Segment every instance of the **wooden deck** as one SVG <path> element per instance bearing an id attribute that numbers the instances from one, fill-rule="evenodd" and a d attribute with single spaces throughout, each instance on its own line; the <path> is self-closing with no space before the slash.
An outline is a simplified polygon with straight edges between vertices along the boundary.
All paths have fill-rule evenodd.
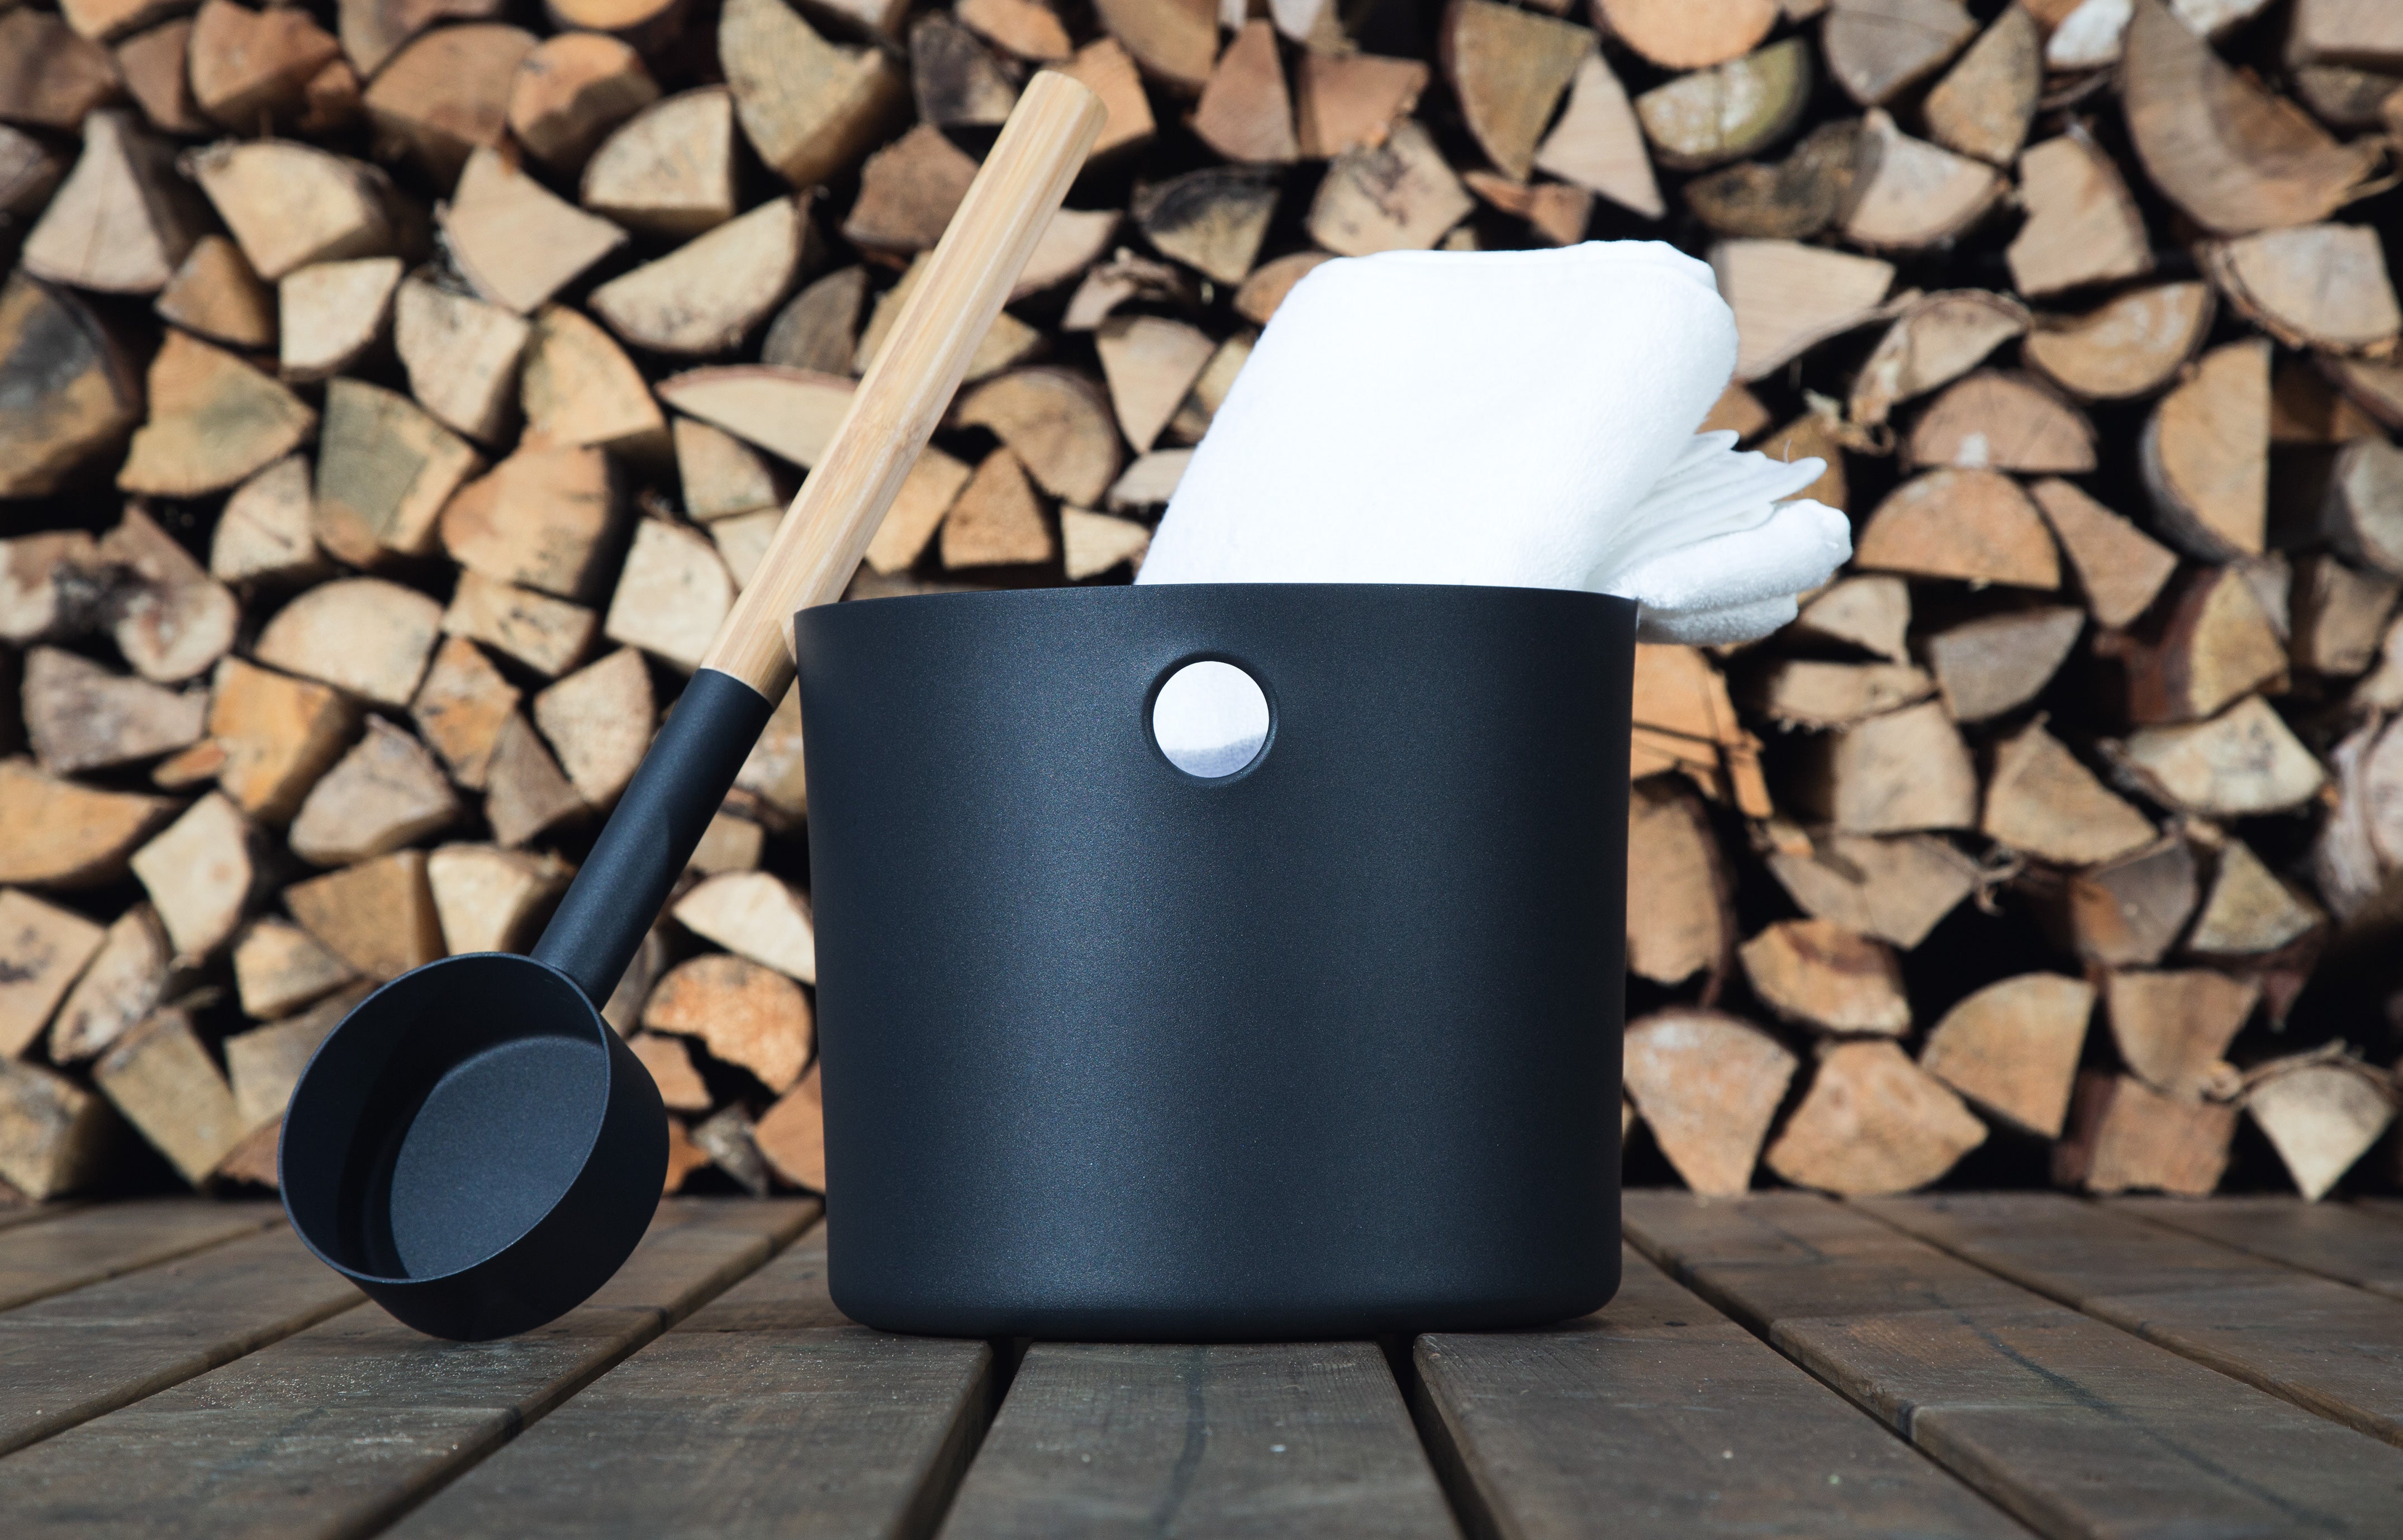
<path id="1" fill-rule="evenodd" d="M 887 1337 L 846 1323 L 825 1292 L 823 1231 L 813 1201 L 670 1200 L 623 1271 L 586 1307 L 527 1337 L 478 1346 L 433 1342 L 394 1324 L 302 1251 L 272 1207 L 159 1200 L 0 1216 L 0 1534 L 363 1536 L 1172 1535 L 1452 1536 L 2240 1536 L 2403 1535 L 2403 1207 L 2264 1200 L 2091 1202 L 2041 1193 L 1839 1202 L 1792 1192 L 1715 1203 L 1651 1191 L 1628 1196 L 1626 1284 L 1604 1312 L 1550 1331 L 1370 1342 L 1198 1347 L 981 1342 Z"/>

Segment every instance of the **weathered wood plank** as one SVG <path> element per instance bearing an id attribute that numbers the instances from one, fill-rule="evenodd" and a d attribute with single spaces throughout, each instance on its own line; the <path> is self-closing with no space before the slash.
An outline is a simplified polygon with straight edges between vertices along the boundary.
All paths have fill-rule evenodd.
<path id="1" fill-rule="evenodd" d="M 2395 1298 L 2403 1299 L 2403 1230 L 2388 1220 L 2353 1204 L 2307 1202 L 2297 1197 L 2228 1197 L 2202 1202 L 2172 1199 L 2123 1199 L 2111 1200 L 2111 1206 L 2148 1220 Z"/>
<path id="2" fill-rule="evenodd" d="M 2370 1436 L 2403 1445 L 2403 1304 L 2059 1194 L 2018 1193 L 1862 1200 L 1858 1206 L 1922 1240 L 2069 1306 Z"/>
<path id="3" fill-rule="evenodd" d="M 37 1221 L 52 1219 L 79 1211 L 87 1205 L 77 1200 L 39 1203 L 26 1203 L 8 1208 L 0 1208 L 0 1231 Z"/>
<path id="4" fill-rule="evenodd" d="M 283 1224 L 282 1210 L 271 1203 L 215 1203 L 188 1197 L 130 1200 L 90 1207 L 48 1223 L 12 1230 L 0 1240 L 0 1310 L 7 1310 Z"/>
<path id="5" fill-rule="evenodd" d="M 660 1331 L 759 1264 L 815 1216 L 815 1200 L 670 1200 L 627 1265 L 590 1302 L 547 1326 L 501 1342 L 452 1343 L 420 1336 L 374 1308 L 350 1311 L 169 1392 L 74 1429 L 0 1465 L 0 1533 L 51 1535 L 222 1535 L 230 1511 L 247 1536 L 324 1536 L 370 1533 L 450 1477 L 507 1440 Z"/>
<path id="6" fill-rule="evenodd" d="M 350 1284 L 312 1256 L 288 1230 L 281 1228 L 0 1313 L 0 1454 L 15 1450 L 178 1383 L 344 1311 L 363 1297 Z"/>
<path id="7" fill-rule="evenodd" d="M 826 1295 L 823 1227 L 733 1289 L 604 1376 L 534 1429 L 445 1489 L 392 1532 L 396 1540 L 616 1535 L 709 1537 L 916 1535 L 931 1531 L 985 1424 L 995 1391 L 993 1351 L 983 1342 L 890 1337 L 848 1324 Z"/>
<path id="8" fill-rule="evenodd" d="M 1603 1522 L 1620 1540 L 1679 1536 L 2023 1536 L 2025 1530 L 1630 1249 L 1619 1293 L 1601 1313 L 1542 1332 L 1423 1336 L 1413 1349 L 1420 1422 L 1476 1533 L 1549 1540 L 1591 1535 Z"/>
<path id="9" fill-rule="evenodd" d="M 1372 1343 L 1181 1346 L 1039 1343 L 1029 1349 L 941 1533 L 946 1540 L 1054 1540 L 1055 1536 L 1200 1535 L 1220 1537 L 1330 1533 L 1368 1540 L 1458 1534 L 1382 1353 Z"/>
<path id="10" fill-rule="evenodd" d="M 1827 1200 L 1797 1192 L 1709 1204 L 1679 1193 L 1629 1193 L 1624 1209 L 1629 1237 L 1656 1261 L 2033 1527 L 2049 1535 L 2390 1535 L 2403 1495 L 2403 1452 L 2032 1293 Z"/>

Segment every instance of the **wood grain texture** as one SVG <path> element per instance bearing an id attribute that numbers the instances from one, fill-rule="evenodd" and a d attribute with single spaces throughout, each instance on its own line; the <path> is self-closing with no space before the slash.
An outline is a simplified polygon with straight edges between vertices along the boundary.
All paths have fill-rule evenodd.
<path id="1" fill-rule="evenodd" d="M 7 1310 L 283 1224 L 281 1209 L 268 1203 L 207 1204 L 182 1198 L 136 1200 L 88 1208 L 52 1222 L 12 1231 L 0 1241 L 0 1310 Z"/>
<path id="2" fill-rule="evenodd" d="M 26 1203 L 15 1208 L 0 1209 L 0 1230 L 7 1230 L 33 1222 L 57 1218 L 79 1211 L 87 1205 L 72 1200 Z"/>
<path id="3" fill-rule="evenodd" d="M 1047 71 L 1030 83 L 954 215 L 822 460 L 815 465 L 701 664 L 739 677 L 771 701 L 779 699 L 793 677 L 789 622 L 795 610 L 838 599 L 1061 201 L 1103 125 L 1100 99 L 1066 76 Z"/>
<path id="4" fill-rule="evenodd" d="M 1629 1236 L 1646 1254 L 2023 1521 L 2049 1536 L 2390 1534 L 2403 1491 L 2403 1453 L 1943 1254 L 1865 1214 L 1816 1197 L 1782 1193 L 1706 1204 L 1681 1193 L 1629 1193 L 1624 1211 Z"/>
<path id="5" fill-rule="evenodd" d="M 1414 1346 L 1413 1406 L 1475 1533 L 1542 1540 L 1589 1536 L 1602 1521 L 1617 1540 L 1696 1536 L 2001 1536 L 2026 1531 L 1628 1248 L 1619 1292 L 1603 1311 L 1560 1328 L 1540 1332 L 1422 1336 Z"/>
<path id="6" fill-rule="evenodd" d="M 892 1337 L 850 1325 L 827 1297 L 822 1227 L 425 1504 L 392 1533 L 408 1537 L 642 1535 L 647 1537 L 919 1535 L 931 1532 L 989 1418 L 996 1389 L 993 1351 L 983 1342 Z"/>
<path id="7" fill-rule="evenodd" d="M 941 1532 L 945 1540 L 1055 1540 L 1059 1536 L 1181 1535 L 1224 1537 L 1336 1533 L 1366 1540 L 1452 1536 L 1458 1533 L 1382 1353 L 1373 1343 L 1184 1346 L 1038 1343 L 1029 1350 Z"/>
<path id="8" fill-rule="evenodd" d="M 2113 1209 L 2397 1299 L 2403 1299 L 2403 1232 L 2389 1219 L 2359 1204 L 2307 1202 L 2295 1197 L 2219 1197 L 2204 1204 L 2170 1199 L 2122 1199 L 2110 1204 Z"/>
<path id="9" fill-rule="evenodd" d="M 544 1327 L 501 1341 L 460 1344 L 422 1336 L 374 1309 L 349 1311 L 135 1406 L 89 1422 L 10 1460 L 0 1486 L 0 1533 L 221 1535 L 234 1511 L 245 1535 L 325 1536 L 371 1533 L 461 1469 L 495 1449 L 692 1309 L 757 1267 L 816 1216 L 816 1201 L 669 1200 L 626 1266 L 587 1304 Z"/>
<path id="10" fill-rule="evenodd" d="M 363 1297 L 307 1252 L 288 1229 L 279 1228 L 0 1313 L 0 1453 L 9 1452 L 168 1388 L 344 1311 Z"/>
<path id="11" fill-rule="evenodd" d="M 2403 1445 L 2403 1304 L 2059 1194 L 2030 1193 L 1861 1200 L 1858 1206 L 1914 1236 L 2061 1302 L 2374 1437 Z"/>

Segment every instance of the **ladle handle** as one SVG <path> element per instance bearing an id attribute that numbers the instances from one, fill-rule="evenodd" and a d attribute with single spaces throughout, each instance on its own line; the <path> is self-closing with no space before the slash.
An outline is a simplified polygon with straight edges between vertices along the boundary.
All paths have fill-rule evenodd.
<path id="1" fill-rule="evenodd" d="M 1066 76 L 1043 71 L 1030 81 L 937 247 L 826 452 L 805 479 L 763 558 L 701 664 L 734 675 L 774 701 L 793 679 L 791 624 L 796 610 L 839 598 L 1078 171 L 1106 116 L 1097 95 Z"/>
<path id="2" fill-rule="evenodd" d="M 1106 114 L 1095 94 L 1064 76 L 1046 71 L 1030 81 L 923 273 L 826 452 L 805 479 L 765 554 L 630 783 L 532 955 L 567 973 L 596 1006 L 604 1005 L 795 673 L 790 625 L 796 610 L 838 599 L 1098 136 Z"/>

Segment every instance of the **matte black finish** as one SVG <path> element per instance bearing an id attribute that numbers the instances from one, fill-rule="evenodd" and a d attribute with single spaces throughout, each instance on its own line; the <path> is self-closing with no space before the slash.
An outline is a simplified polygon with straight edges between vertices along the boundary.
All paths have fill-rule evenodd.
<path id="1" fill-rule="evenodd" d="M 647 1228 L 665 1177 L 665 1114 L 653 1078 L 599 1013 L 773 708 L 741 680 L 702 669 L 686 687 L 531 957 L 489 952 L 441 959 L 386 985 L 357 1006 L 319 1048 L 292 1094 L 278 1151 L 283 1201 L 296 1230 L 314 1253 L 410 1326 L 446 1339 L 484 1339 L 531 1330 L 581 1303 L 619 1268 Z"/>
<path id="2" fill-rule="evenodd" d="M 1618 1132 L 1632 604 L 1593 595 L 1460 586 L 1160 586 L 910 597 L 813 608 L 796 620 L 808 756 L 835 1299 L 849 1315 L 885 1329 L 963 1335 L 1186 1339 L 1341 1337 L 1536 1325 L 1597 1309 L 1618 1285 Z M 1149 734 L 1149 701 L 1176 667 L 1203 658 L 1231 661 L 1259 681 L 1272 707 L 1270 742 L 1249 767 L 1206 782 L 1172 767 Z"/>

